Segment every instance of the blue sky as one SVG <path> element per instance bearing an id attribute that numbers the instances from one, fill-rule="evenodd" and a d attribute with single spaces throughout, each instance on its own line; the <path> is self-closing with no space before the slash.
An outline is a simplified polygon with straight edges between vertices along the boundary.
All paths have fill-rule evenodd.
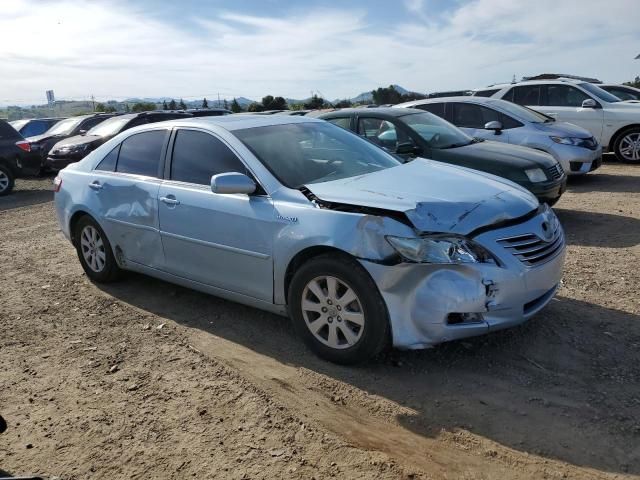
<path id="1" fill-rule="evenodd" d="M 628 81 L 640 73 L 640 60 L 632 60 L 640 51 L 640 11 L 633 0 L 609 0 L 604 11 L 602 0 L 396 0 L 306 1 L 248 0 L 188 0 L 176 1 L 144 0 L 97 0 L 82 2 L 71 0 L 13 0 L 3 5 L 0 27 L 4 37 L 17 40 L 0 42 L 0 104 L 43 103 L 45 90 L 53 88 L 58 98 L 81 99 L 92 95 L 101 100 L 113 98 L 167 96 L 190 98 L 243 96 L 256 99 L 268 94 L 302 99 L 317 91 L 329 99 L 349 97 L 393 82 L 420 92 L 478 87 L 536 73 L 553 72 L 580 74 L 614 82 Z"/>

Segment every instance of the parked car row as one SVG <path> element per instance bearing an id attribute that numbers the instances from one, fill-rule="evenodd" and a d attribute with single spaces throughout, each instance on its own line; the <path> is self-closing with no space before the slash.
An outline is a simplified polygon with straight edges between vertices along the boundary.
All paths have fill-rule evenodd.
<path id="1" fill-rule="evenodd" d="M 520 186 L 503 178 L 463 166 L 417 157 L 408 162 L 387 148 L 406 156 L 458 149 L 491 149 L 496 146 L 533 154 L 523 164 L 523 170 L 543 169 L 556 162 L 551 156 L 515 146 L 476 141 L 438 117 L 422 110 L 398 109 L 343 111 L 342 127 L 309 116 L 240 115 L 206 118 L 187 117 L 130 128 L 102 144 L 81 160 L 60 171 L 54 182 L 56 212 L 62 231 L 73 244 L 87 276 L 97 282 L 115 281 L 123 270 L 131 270 L 290 317 L 299 336 L 321 357 L 339 363 L 365 362 L 387 345 L 408 349 L 424 348 L 446 341 L 482 334 L 520 324 L 541 310 L 554 296 L 561 278 L 565 252 L 564 232 L 553 211 Z"/>

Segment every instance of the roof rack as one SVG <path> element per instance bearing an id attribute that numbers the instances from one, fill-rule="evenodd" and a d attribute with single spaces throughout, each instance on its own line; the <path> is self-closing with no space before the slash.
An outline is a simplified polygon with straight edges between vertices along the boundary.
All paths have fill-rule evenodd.
<path id="1" fill-rule="evenodd" d="M 528 77 L 523 77 L 521 81 L 542 80 L 559 80 L 564 81 L 577 80 L 586 82 L 591 83 L 601 84 L 603 82 L 598 79 L 568 74 L 563 74 L 545 73 L 537 75 Z"/>

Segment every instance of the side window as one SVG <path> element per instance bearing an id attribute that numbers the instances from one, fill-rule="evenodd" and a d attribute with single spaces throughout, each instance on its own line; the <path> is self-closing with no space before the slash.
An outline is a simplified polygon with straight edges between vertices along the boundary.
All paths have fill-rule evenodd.
<path id="1" fill-rule="evenodd" d="M 512 102 L 522 105 L 541 105 L 541 95 L 542 85 L 525 85 L 523 86 L 517 86 L 512 89 L 513 93 L 513 97 Z"/>
<path id="2" fill-rule="evenodd" d="M 178 130 L 173 149 L 170 178 L 174 180 L 202 185 L 210 185 L 212 175 L 231 172 L 247 173 L 247 169 L 234 153 L 219 139 L 207 133 L 191 130 Z"/>
<path id="3" fill-rule="evenodd" d="M 350 129 L 351 118 L 349 117 L 342 117 L 338 118 L 331 118 L 326 120 L 333 124 L 348 130 Z"/>
<path id="4" fill-rule="evenodd" d="M 39 135 L 43 133 L 48 130 L 49 124 L 45 121 L 39 121 L 35 120 L 28 123 L 23 129 L 21 133 L 23 137 L 27 137 Z"/>
<path id="5" fill-rule="evenodd" d="M 399 143 L 411 142 L 411 139 L 401 131 L 400 132 L 392 122 L 383 119 L 368 117 L 370 118 L 360 118 L 358 124 L 358 133 L 382 147 L 394 150 Z"/>
<path id="6" fill-rule="evenodd" d="M 95 168 L 95 170 L 114 172 L 116 167 L 119 152 L 120 150 L 120 143 L 115 148 L 110 151 L 100 162 Z"/>
<path id="7" fill-rule="evenodd" d="M 416 105 L 415 108 L 427 111 L 440 117 L 445 119 L 445 103 L 429 103 L 427 104 Z"/>
<path id="8" fill-rule="evenodd" d="M 122 142 L 116 168 L 116 172 L 128 173 L 153 177 L 157 177 L 162 151 L 168 131 L 164 130 L 154 130 L 133 135 Z"/>
<path id="9" fill-rule="evenodd" d="M 477 105 L 462 103 L 455 103 L 451 104 L 453 109 L 452 114 L 452 123 L 458 127 L 475 128 L 483 128 L 485 123 L 486 123 L 483 118 L 483 113 L 481 107 Z"/>
<path id="10" fill-rule="evenodd" d="M 552 84 L 546 86 L 547 92 L 547 100 L 546 104 L 550 106 L 565 107 L 580 107 L 583 101 L 590 98 L 589 96 L 576 88 L 568 85 L 560 85 Z"/>
<path id="11" fill-rule="evenodd" d="M 522 127 L 523 125 L 522 123 L 515 119 L 505 114 L 501 114 L 501 120 L 500 120 L 503 126 L 503 129 L 508 129 Z"/>

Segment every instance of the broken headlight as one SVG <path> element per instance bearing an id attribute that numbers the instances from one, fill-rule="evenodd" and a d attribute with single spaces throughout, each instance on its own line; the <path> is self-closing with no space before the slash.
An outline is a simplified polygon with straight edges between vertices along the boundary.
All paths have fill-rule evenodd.
<path id="1" fill-rule="evenodd" d="M 498 263 L 494 256 L 486 249 L 478 244 L 466 238 L 452 235 L 431 235 L 426 237 L 412 238 L 389 236 L 385 237 L 398 254 L 406 260 L 418 263 L 449 264 L 478 263 L 489 263 L 497 265 Z"/>

